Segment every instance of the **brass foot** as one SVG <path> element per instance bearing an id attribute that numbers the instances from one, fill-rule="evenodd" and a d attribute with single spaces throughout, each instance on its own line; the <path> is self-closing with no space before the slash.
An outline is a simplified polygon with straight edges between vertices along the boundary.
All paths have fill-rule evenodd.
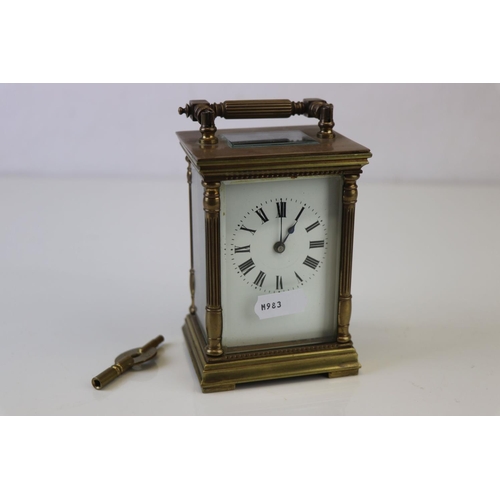
<path id="1" fill-rule="evenodd" d="M 359 373 L 359 369 L 356 369 L 352 370 L 344 371 L 346 370 L 340 370 L 332 372 L 328 372 L 326 375 L 330 378 L 335 378 L 353 375 L 357 375 Z"/>
<path id="2" fill-rule="evenodd" d="M 236 386 L 235 384 L 228 384 L 224 385 L 202 386 L 202 392 L 205 393 L 209 393 L 227 391 L 234 390 Z"/>

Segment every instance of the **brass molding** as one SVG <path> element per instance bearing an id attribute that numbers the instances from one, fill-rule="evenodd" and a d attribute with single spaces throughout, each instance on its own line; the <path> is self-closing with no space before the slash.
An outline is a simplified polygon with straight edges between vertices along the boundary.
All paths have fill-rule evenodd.
<path id="1" fill-rule="evenodd" d="M 237 100 L 211 104 L 205 100 L 192 100 L 183 108 L 179 106 L 178 111 L 180 115 L 184 114 L 201 125 L 200 130 L 202 136 L 199 141 L 202 146 L 215 144 L 219 141 L 216 136 L 215 118 L 219 117 L 227 119 L 285 118 L 295 115 L 301 115 L 318 119 L 318 124 L 320 131 L 316 134 L 321 139 L 331 139 L 336 136 L 333 131 L 334 124 L 333 117 L 333 105 L 319 98 L 307 98 L 302 101 L 294 102 L 286 99 L 266 100 Z"/>
<path id="2" fill-rule="evenodd" d="M 236 171 L 233 163 L 218 163 L 212 162 L 209 167 L 198 163 L 191 157 L 188 158 L 206 182 L 220 182 L 230 180 L 261 179 L 309 177 L 318 176 L 345 175 L 360 172 L 360 169 L 368 163 L 367 157 L 357 158 L 351 156 L 341 161 L 337 158 L 336 165 L 332 165 L 333 161 L 317 161 L 313 162 L 309 159 L 307 163 L 302 159 L 276 162 L 277 163 L 265 162 L 250 164 L 245 164 L 239 161 L 239 167 Z"/>
<path id="3" fill-rule="evenodd" d="M 212 358 L 205 353 L 205 340 L 195 315 L 187 315 L 183 330 L 194 367 L 204 393 L 232 390 L 238 384 L 259 381 L 308 375 L 323 374 L 331 378 L 357 374 L 361 366 L 358 361 L 357 353 L 353 347 L 338 348 L 335 344 L 320 347 L 316 346 L 305 347 L 286 353 L 279 351 L 269 352 L 267 356 L 259 358 L 259 363 L 251 356 L 238 358 L 225 356 L 221 358 Z"/>
<path id="4" fill-rule="evenodd" d="M 352 262 L 354 231 L 355 207 L 358 194 L 356 181 L 360 178 L 360 173 L 344 175 L 343 194 L 341 246 L 340 265 L 340 282 L 338 316 L 338 331 L 337 342 L 343 344 L 351 342 L 351 336 L 349 330 L 352 306 L 351 284 L 352 270 Z"/>
<path id="5" fill-rule="evenodd" d="M 349 171 L 348 169 L 353 167 L 350 166 L 343 169 L 307 170 L 309 171 L 300 170 L 294 172 L 289 168 L 286 170 L 281 170 L 273 169 L 270 173 L 269 169 L 260 173 L 246 171 L 238 172 L 237 174 L 228 172 L 227 176 L 223 171 L 218 173 L 217 179 L 223 180 L 233 180 L 256 179 L 290 178 L 321 176 L 326 176 L 341 175 Z M 359 164 L 356 162 L 354 171 L 359 171 Z M 224 176 L 223 179 L 220 178 L 221 173 Z"/>
<path id="6" fill-rule="evenodd" d="M 220 249 L 220 182 L 215 182 L 211 183 L 203 182 L 204 192 L 203 206 L 205 213 L 206 255 L 206 270 L 207 274 L 206 279 L 207 286 L 206 327 L 208 342 L 206 349 L 207 354 L 211 356 L 220 356 L 223 354 L 222 341 L 222 323 L 221 290 Z"/>

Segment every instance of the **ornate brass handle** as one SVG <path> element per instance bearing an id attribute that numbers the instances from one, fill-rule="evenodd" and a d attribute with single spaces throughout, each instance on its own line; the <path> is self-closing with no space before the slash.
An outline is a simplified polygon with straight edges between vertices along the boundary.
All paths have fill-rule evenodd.
<path id="1" fill-rule="evenodd" d="M 309 98 L 299 102 L 293 102 L 289 100 L 238 100 L 212 104 L 204 100 L 192 100 L 184 108 L 180 107 L 178 111 L 180 115 L 184 114 L 189 118 L 200 123 L 200 131 L 202 136 L 199 142 L 203 145 L 215 144 L 219 141 L 216 136 L 215 118 L 220 117 L 228 119 L 282 118 L 287 118 L 294 115 L 302 115 L 318 119 L 319 131 L 317 136 L 321 138 L 334 138 L 333 105 L 321 99 Z"/>

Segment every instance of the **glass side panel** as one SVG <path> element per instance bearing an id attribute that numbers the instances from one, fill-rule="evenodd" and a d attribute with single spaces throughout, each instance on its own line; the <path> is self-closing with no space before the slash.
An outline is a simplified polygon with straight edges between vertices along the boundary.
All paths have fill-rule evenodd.
<path id="1" fill-rule="evenodd" d="M 226 133 L 221 136 L 226 139 L 229 145 L 234 148 L 243 147 L 255 147 L 278 146 L 304 145 L 311 144 L 318 144 L 318 141 L 303 133 L 304 132 L 287 130 L 279 131 L 274 130 L 272 131 L 250 132 L 242 132 Z"/>
<path id="2" fill-rule="evenodd" d="M 193 166 L 192 173 L 192 208 L 191 213 L 192 219 L 193 241 L 193 259 L 195 283 L 195 304 L 197 308 L 197 315 L 203 328 L 203 331 L 206 337 L 205 315 L 206 299 L 206 261 L 205 238 L 205 213 L 203 209 L 203 200 L 204 192 L 202 184 L 202 178 Z"/>

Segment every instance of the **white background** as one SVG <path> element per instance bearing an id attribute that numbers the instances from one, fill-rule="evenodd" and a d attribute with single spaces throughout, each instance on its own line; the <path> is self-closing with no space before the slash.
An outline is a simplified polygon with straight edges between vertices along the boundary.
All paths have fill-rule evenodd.
<path id="1" fill-rule="evenodd" d="M 411 414 L 465 414 L 464 404 L 475 414 L 497 414 L 498 386 L 497 231 L 499 188 L 491 182 L 498 157 L 479 131 L 496 136 L 498 103 L 493 85 L 483 100 L 459 98 L 449 89 L 429 100 L 413 93 L 413 100 L 388 109 L 379 93 L 361 109 L 350 85 L 339 85 L 351 95 L 314 93 L 335 102 L 337 129 L 372 148 L 375 155 L 362 180 L 357 222 L 357 261 L 355 329 L 364 375 L 336 381 L 335 393 L 326 380 L 271 383 L 206 399 L 198 390 L 182 342 L 166 348 L 155 367 L 117 382 L 113 391 L 92 391 L 86 375 L 101 365 L 93 345 L 107 358 L 120 342 L 136 344 L 139 330 L 148 336 L 171 324 L 175 336 L 186 297 L 167 296 L 173 314 L 166 312 L 167 274 L 152 264 L 162 262 L 172 240 L 158 215 L 171 207 L 165 193 L 173 187 L 169 181 L 50 181 L 2 179 L 1 214 L 2 311 L 2 407 L 32 414 L 57 406 L 61 412 L 115 414 L 148 413 L 148 405 L 155 402 L 167 409 L 178 397 L 186 406 L 185 414 L 203 413 L 209 404 L 218 415 L 234 410 L 257 413 L 270 404 L 286 415 L 286 408 L 313 415 L 311 402 L 321 410 L 332 396 L 358 413 L 383 408 L 391 415 L 405 407 Z M 0 14 L 0 80 L 12 82 L 175 81 L 289 81 L 498 82 L 498 18 L 494 2 L 459 3 L 442 0 L 411 2 L 316 2 L 313 6 L 254 0 L 250 6 L 216 2 L 160 2 L 153 0 L 20 1 L 2 2 Z M 311 419 L 4 419 L 1 428 L 2 493 L 15 500 L 48 490 L 53 498 L 98 498 L 170 495 L 195 498 L 320 497 L 330 495 L 364 498 L 374 495 L 395 498 L 499 496 L 494 452 L 498 447 L 497 419 Z M 70 120 L 51 120 L 52 112 L 35 119 L 57 126 L 50 135 L 42 125 L 20 132 L 18 114 L 4 104 L 2 88 L 1 167 L 12 176 L 35 167 L 39 176 L 62 170 L 80 172 L 79 157 L 85 161 L 85 178 L 108 169 L 132 176 L 139 158 L 147 158 L 148 145 L 135 157 L 122 133 L 102 140 L 101 121 L 107 131 L 126 127 L 125 123 L 102 115 L 72 136 Z M 425 184 L 371 185 L 369 180 L 393 180 L 403 172 L 433 172 L 437 177 Z M 39 138 L 56 149 L 16 163 L 11 151 L 21 158 Z M 405 104 L 412 109 L 395 127 L 386 115 Z M 165 160 L 151 157 L 140 167 L 164 174 Z M 231 98 L 225 87 L 220 96 L 186 94 L 181 102 L 198 97 L 216 101 Z M 433 182 L 449 178 L 444 171 L 468 180 L 461 186 Z M 156 152 L 160 134 L 156 126 L 147 136 Z M 375 121 L 365 129 L 366 113 L 381 108 Z M 420 129 L 421 142 L 406 141 L 404 150 L 394 138 L 417 137 Z M 252 405 L 251 391 L 265 396 L 260 405 Z M 99 167 L 87 155 L 94 149 L 103 161 Z M 183 214 L 174 225 L 185 240 Z M 466 173 L 470 166 L 474 180 L 490 185 L 472 186 Z M 147 129 L 149 120 L 136 121 L 138 134 Z M 389 276 L 389 283 L 375 291 L 380 276 Z M 252 84 L 249 98 L 259 97 L 259 87 Z M 151 116 L 168 117 L 158 105 Z M 178 262 L 179 281 L 186 264 Z M 353 399 L 350 389 L 364 387 Z M 281 91 L 264 97 L 288 97 Z M 18 275 L 6 281 L 4 270 Z M 166 127 L 160 141 L 171 137 Z M 445 139 L 442 149 L 432 142 Z"/>
<path id="2" fill-rule="evenodd" d="M 374 155 L 362 181 L 408 181 L 487 182 L 500 181 L 498 133 L 500 129 L 500 85 L 496 84 L 152 84 L 99 84 L 13 85 L 0 85 L 0 174 L 17 175 L 138 178 L 155 177 L 184 178 L 184 156 L 178 145 L 175 130 L 198 130 L 198 124 L 177 114 L 177 108 L 194 99 L 204 99 L 213 102 L 235 99 L 285 98 L 296 101 L 308 97 L 319 97 L 333 103 L 336 129 L 371 149 Z M 305 117 L 292 117 L 285 120 L 216 120 L 217 128 L 222 128 L 285 124 L 314 123 Z"/>

